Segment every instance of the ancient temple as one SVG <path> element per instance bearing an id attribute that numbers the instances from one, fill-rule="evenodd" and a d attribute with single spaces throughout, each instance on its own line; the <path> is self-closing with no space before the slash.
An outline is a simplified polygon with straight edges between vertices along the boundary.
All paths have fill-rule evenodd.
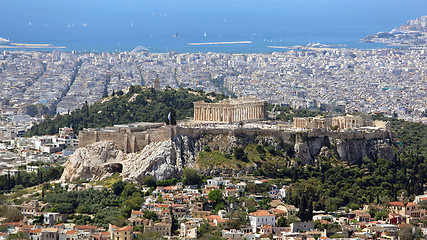
<path id="1" fill-rule="evenodd" d="M 261 120 L 267 117 L 266 111 L 267 109 L 267 105 L 266 101 L 263 101 L 256 98 L 248 97 L 241 98 L 224 100 L 217 103 L 207 103 L 203 101 L 195 102 L 194 105 L 194 121 L 199 122 L 208 122 L 227 123 L 243 121 L 254 120 Z"/>
<path id="2" fill-rule="evenodd" d="M 293 126 L 294 128 L 303 129 L 318 129 L 316 128 L 325 129 L 330 129 L 332 120 L 321 116 L 318 116 L 314 117 L 310 117 L 306 118 L 296 117 L 293 118 Z"/>

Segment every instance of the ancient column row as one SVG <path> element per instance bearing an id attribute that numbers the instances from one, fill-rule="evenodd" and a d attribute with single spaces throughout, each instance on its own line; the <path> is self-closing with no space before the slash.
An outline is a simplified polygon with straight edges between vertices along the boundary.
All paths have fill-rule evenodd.
<path id="1" fill-rule="evenodd" d="M 194 109 L 194 121 L 202 121 L 223 122 L 231 122 L 248 120 L 255 119 L 261 119 L 265 117 L 264 114 L 265 110 L 263 105 L 257 105 L 253 106 L 247 106 L 225 107 L 212 107 L 208 106 L 196 107 Z"/>

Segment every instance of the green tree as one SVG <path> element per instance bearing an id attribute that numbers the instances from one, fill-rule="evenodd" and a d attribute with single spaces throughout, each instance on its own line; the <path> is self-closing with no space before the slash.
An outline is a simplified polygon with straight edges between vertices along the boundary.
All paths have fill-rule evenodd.
<path id="1" fill-rule="evenodd" d="M 146 219 L 150 219 L 154 221 L 158 219 L 158 217 L 156 213 L 151 211 L 145 210 L 147 211 L 143 211 L 144 215 L 145 220 Z"/>
<path id="2" fill-rule="evenodd" d="M 385 210 L 381 210 L 383 211 L 378 211 L 376 212 L 374 217 L 376 221 L 377 220 L 385 220 L 388 216 L 388 212 Z"/>
<path id="3" fill-rule="evenodd" d="M 201 176 L 197 174 L 197 170 L 196 169 L 188 168 L 184 168 L 182 176 L 184 186 L 185 185 L 199 185 L 201 182 Z"/>
<path id="4" fill-rule="evenodd" d="M 277 221 L 277 226 L 280 227 L 288 227 L 289 225 L 286 220 L 283 216 L 282 216 L 278 218 Z"/>
<path id="5" fill-rule="evenodd" d="M 211 190 L 208 195 L 208 199 L 215 202 L 218 202 L 223 200 L 223 193 L 218 189 L 213 189 L 215 190 Z"/>
<path id="6" fill-rule="evenodd" d="M 166 113 L 165 122 L 168 125 L 176 125 L 176 112 L 174 108 L 169 108 Z"/>
<path id="7" fill-rule="evenodd" d="M 154 176 L 152 176 L 146 175 L 148 176 L 144 176 L 143 180 L 143 184 L 149 187 L 155 187 L 156 185 L 156 180 Z"/>
<path id="8" fill-rule="evenodd" d="M 116 194 L 118 196 L 123 192 L 125 184 L 124 183 L 122 180 L 120 180 L 116 182 L 112 185 L 112 189 L 115 195 Z"/>
<path id="9" fill-rule="evenodd" d="M 247 161 L 247 157 L 244 151 L 243 147 L 238 147 L 234 148 L 234 157 L 238 160 L 244 161 L 245 162 Z"/>

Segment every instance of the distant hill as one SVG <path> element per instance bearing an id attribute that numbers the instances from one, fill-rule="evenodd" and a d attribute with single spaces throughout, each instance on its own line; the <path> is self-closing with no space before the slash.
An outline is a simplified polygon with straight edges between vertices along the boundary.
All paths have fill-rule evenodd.
<path id="1" fill-rule="evenodd" d="M 213 93 L 206 93 L 201 90 L 196 91 L 189 89 L 173 89 L 168 87 L 164 90 L 156 90 L 153 88 L 142 87 L 138 85 L 134 85 L 127 89 L 119 91 L 111 96 L 104 98 L 90 106 L 86 103 L 82 108 L 65 115 L 58 115 L 53 119 L 49 116 L 41 123 L 32 127 L 27 131 L 26 136 L 43 135 L 49 135 L 58 133 L 59 128 L 70 126 L 74 128 L 75 133 L 85 128 L 100 128 L 117 124 L 124 124 L 136 122 L 161 122 L 165 120 L 169 112 L 175 112 L 177 121 L 193 116 L 193 102 L 202 100 L 208 102 L 215 102 L 227 98 L 225 95 Z"/>

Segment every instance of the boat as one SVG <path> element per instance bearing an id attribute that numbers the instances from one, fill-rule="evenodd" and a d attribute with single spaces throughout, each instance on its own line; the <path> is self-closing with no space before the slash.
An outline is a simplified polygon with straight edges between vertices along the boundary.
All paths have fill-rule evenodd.
<path id="1" fill-rule="evenodd" d="M 179 38 L 179 35 L 177 31 L 173 36 L 175 38 Z"/>
<path id="2" fill-rule="evenodd" d="M 0 45 L 11 45 L 11 41 L 9 39 L 1 38 L 0 36 Z"/>

